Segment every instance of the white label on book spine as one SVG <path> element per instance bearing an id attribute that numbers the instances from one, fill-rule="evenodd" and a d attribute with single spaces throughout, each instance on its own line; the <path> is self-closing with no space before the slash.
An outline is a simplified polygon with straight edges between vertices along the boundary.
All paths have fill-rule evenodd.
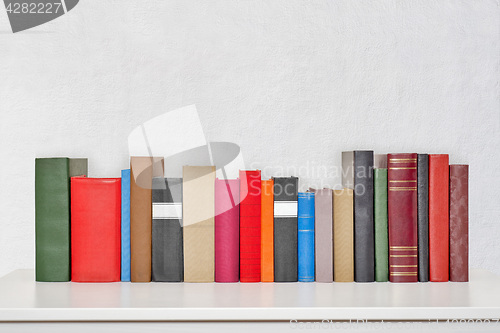
<path id="1" fill-rule="evenodd" d="M 182 203 L 153 203 L 152 212 L 152 219 L 182 219 Z"/>
<path id="2" fill-rule="evenodd" d="M 274 217 L 297 217 L 297 213 L 298 205 L 297 201 L 275 201 L 274 204 Z"/>

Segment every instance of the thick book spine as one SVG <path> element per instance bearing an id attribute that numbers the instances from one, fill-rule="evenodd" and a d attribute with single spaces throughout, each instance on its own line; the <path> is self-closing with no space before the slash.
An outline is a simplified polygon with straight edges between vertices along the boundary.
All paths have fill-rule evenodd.
<path id="1" fill-rule="evenodd" d="M 216 179 L 215 182 L 215 282 L 239 282 L 239 193 L 240 189 L 239 184 L 239 179 Z"/>
<path id="2" fill-rule="evenodd" d="M 334 271 L 333 266 L 334 262 L 333 257 L 334 253 L 333 248 L 333 205 L 332 190 L 325 188 L 320 190 L 312 189 L 309 190 L 315 193 L 315 247 L 315 278 L 316 282 L 322 282 L 326 283 L 333 282 L 333 275 Z"/>
<path id="3" fill-rule="evenodd" d="M 450 165 L 450 207 L 449 211 L 450 235 L 450 281 L 457 282 L 466 282 L 469 280 L 468 267 L 468 173 L 469 165 Z"/>
<path id="4" fill-rule="evenodd" d="M 152 185 L 152 281 L 159 282 L 183 282 L 183 243 L 182 239 L 183 235 L 182 228 L 182 178 L 172 178 L 154 177 Z"/>
<path id="5" fill-rule="evenodd" d="M 419 282 L 429 282 L 429 165 L 428 154 L 418 154 L 417 161 L 417 172 L 418 218 L 418 278 Z"/>
<path id="6" fill-rule="evenodd" d="M 310 192 L 298 193 L 298 281 L 303 282 L 313 282 L 315 279 L 315 269 L 314 254 L 315 246 L 314 242 L 315 228 L 315 198 L 314 193 Z"/>
<path id="7" fill-rule="evenodd" d="M 354 237 L 353 194 L 353 190 L 348 188 L 333 191 L 333 203 L 334 247 L 334 282 L 354 282 Z"/>
<path id="8" fill-rule="evenodd" d="M 260 282 L 261 278 L 261 258 L 260 254 L 261 248 L 261 173 L 259 169 L 252 171 L 240 171 L 240 196 L 241 200 L 240 207 L 240 282 Z"/>
<path id="9" fill-rule="evenodd" d="M 261 257 L 261 282 L 274 282 L 274 204 L 273 187 L 274 183 L 272 179 L 270 180 L 262 180 L 261 183 Z"/>
<path id="10" fill-rule="evenodd" d="M 121 171 L 121 281 L 126 282 L 130 282 L 130 169 L 126 169 Z"/>
<path id="11" fill-rule="evenodd" d="M 388 175 L 388 170 L 385 168 L 374 168 L 374 214 L 375 236 L 375 280 L 378 282 L 385 282 L 389 280 L 388 234 L 388 195 L 387 191 L 388 187 L 387 179 Z"/>
<path id="12" fill-rule="evenodd" d="M 297 247 L 298 227 L 297 222 L 298 177 L 278 177 L 273 179 L 274 181 L 273 193 L 274 191 L 274 262 L 274 282 L 297 282 L 298 278 L 298 271 L 297 267 L 298 263 Z"/>
<path id="13" fill-rule="evenodd" d="M 417 154 L 388 154 L 388 198 L 389 232 L 389 273 L 391 282 L 418 282 L 417 233 Z"/>
<path id="14" fill-rule="evenodd" d="M 72 177 L 71 183 L 71 280 L 75 282 L 120 282 L 120 235 L 121 225 L 120 221 L 121 203 L 121 178 L 96 178 Z"/>
<path id="15" fill-rule="evenodd" d="M 215 205 L 214 201 L 215 185 L 215 166 L 183 166 L 183 222 L 184 282 L 214 282 L 215 251 L 214 246 L 214 223 Z"/>
<path id="16" fill-rule="evenodd" d="M 157 157 L 134 157 L 130 159 L 131 169 L 130 206 L 130 227 L 131 241 L 130 245 L 131 251 L 131 282 L 151 282 L 152 252 L 152 177 L 163 177 L 164 169 L 163 163 L 163 158 Z"/>
<path id="17" fill-rule="evenodd" d="M 429 154 L 429 279 L 433 282 L 445 282 L 449 280 L 449 158 L 447 154 Z"/>
<path id="18" fill-rule="evenodd" d="M 374 282 L 375 278 L 375 270 L 374 229 L 374 196 L 373 170 L 374 164 L 374 156 L 373 151 L 354 151 L 354 228 L 355 282 Z"/>

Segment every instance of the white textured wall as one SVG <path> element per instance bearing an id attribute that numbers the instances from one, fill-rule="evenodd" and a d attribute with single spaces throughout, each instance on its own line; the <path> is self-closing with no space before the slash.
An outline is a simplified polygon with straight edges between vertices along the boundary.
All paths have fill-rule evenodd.
<path id="1" fill-rule="evenodd" d="M 127 166 L 127 136 L 134 127 L 155 116 L 184 105 L 196 103 L 209 141 L 233 141 L 241 146 L 246 162 L 253 166 L 280 166 L 301 168 L 301 188 L 318 180 L 312 175 L 304 177 L 305 168 L 340 165 L 340 151 L 371 147 L 379 152 L 411 152 L 450 153 L 451 163 L 470 163 L 470 266 L 485 268 L 500 273 L 500 190 L 499 19 L 499 0 L 441 1 L 333 1 L 262 0 L 246 1 L 84 0 L 68 14 L 40 27 L 17 34 L 11 34 L 5 10 L 0 10 L 0 276 L 14 269 L 34 267 L 34 157 L 55 155 L 88 156 L 90 160 L 90 176 L 119 176 L 119 170 Z M 325 179 L 330 186 L 340 183 L 336 175 Z"/>

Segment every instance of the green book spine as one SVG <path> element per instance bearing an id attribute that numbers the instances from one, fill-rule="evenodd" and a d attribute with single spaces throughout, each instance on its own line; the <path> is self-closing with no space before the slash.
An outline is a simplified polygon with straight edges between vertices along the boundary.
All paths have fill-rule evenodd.
<path id="1" fill-rule="evenodd" d="M 388 170 L 384 168 L 385 169 L 374 169 L 374 205 L 375 243 L 375 280 L 378 282 L 384 282 L 389 281 L 388 256 L 388 182 Z"/>
<path id="2" fill-rule="evenodd" d="M 37 158 L 35 162 L 35 204 L 36 276 L 36 281 L 51 282 L 70 281 L 70 176 L 87 175 L 87 159 L 49 158 Z"/>

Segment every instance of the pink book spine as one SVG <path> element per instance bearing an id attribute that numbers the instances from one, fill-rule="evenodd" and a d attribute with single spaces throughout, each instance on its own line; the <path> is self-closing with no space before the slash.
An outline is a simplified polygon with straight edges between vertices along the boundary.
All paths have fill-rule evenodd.
<path id="1" fill-rule="evenodd" d="M 230 180 L 216 179 L 215 182 L 215 273 L 215 282 L 239 282 L 239 183 L 239 179 Z"/>

